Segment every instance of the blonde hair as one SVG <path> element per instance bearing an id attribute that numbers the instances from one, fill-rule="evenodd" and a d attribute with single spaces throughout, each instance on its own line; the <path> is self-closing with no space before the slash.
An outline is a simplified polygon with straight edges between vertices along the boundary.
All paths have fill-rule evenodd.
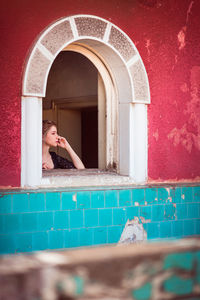
<path id="1" fill-rule="evenodd" d="M 53 121 L 47 120 L 43 120 L 42 133 L 44 137 L 52 126 L 53 126 L 57 127 L 56 123 Z"/>

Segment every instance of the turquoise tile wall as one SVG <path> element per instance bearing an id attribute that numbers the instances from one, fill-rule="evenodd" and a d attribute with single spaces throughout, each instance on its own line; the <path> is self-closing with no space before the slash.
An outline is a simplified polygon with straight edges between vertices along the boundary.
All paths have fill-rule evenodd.
<path id="1" fill-rule="evenodd" d="M 3 190 L 0 193 L 0 253 L 14 253 L 25 252 L 49 249 L 58 249 L 114 243 L 118 242 L 125 224 L 128 219 L 132 219 L 136 216 L 141 217 L 140 221 L 144 221 L 143 225 L 147 233 L 148 240 L 155 239 L 178 238 L 194 235 L 200 235 L 200 186 L 189 186 L 170 186 L 166 187 L 160 186 L 151 187 L 145 186 L 131 188 L 126 187 L 89 189 L 59 189 L 7 191 Z"/>

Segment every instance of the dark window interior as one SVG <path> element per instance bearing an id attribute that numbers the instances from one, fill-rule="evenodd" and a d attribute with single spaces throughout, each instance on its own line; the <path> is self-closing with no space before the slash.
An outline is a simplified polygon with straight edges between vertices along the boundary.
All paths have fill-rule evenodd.
<path id="1" fill-rule="evenodd" d="M 88 168 L 98 168 L 98 112 L 96 107 L 91 107 L 93 108 L 87 108 L 82 110 L 81 116 L 82 120 L 81 119 L 82 129 L 81 135 L 82 139 L 81 141 L 82 143 L 82 158 L 83 162 L 87 169 Z"/>

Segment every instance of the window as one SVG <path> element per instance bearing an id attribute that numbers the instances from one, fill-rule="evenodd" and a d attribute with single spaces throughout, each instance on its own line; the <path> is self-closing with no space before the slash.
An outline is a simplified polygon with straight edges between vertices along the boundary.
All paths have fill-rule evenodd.
<path id="1" fill-rule="evenodd" d="M 39 39 L 30 55 L 25 71 L 23 83 L 22 110 L 22 186 L 40 186 L 49 182 L 42 179 L 41 162 L 41 139 L 42 105 L 43 97 L 47 96 L 47 80 L 51 66 L 56 59 L 57 55 L 62 55 L 62 51 L 71 51 L 74 55 L 78 53 L 84 56 L 95 66 L 98 76 L 97 93 L 98 111 L 98 168 L 115 169 L 119 175 L 124 175 L 133 182 L 144 182 L 147 177 L 147 106 L 150 96 L 147 76 L 141 59 L 135 47 L 131 41 L 122 31 L 112 24 L 98 17 L 80 15 L 60 20 L 48 28 Z M 62 110 L 63 105 L 65 106 L 67 101 L 51 101 L 43 105 L 55 105 L 57 110 Z M 86 117 L 93 109 L 89 105 L 83 113 Z M 83 26 L 85 22 L 91 22 L 91 27 Z M 76 108 L 79 114 L 81 109 L 80 102 Z M 126 179 L 122 178 L 117 179 L 118 184 Z M 66 35 L 63 35 L 63 28 L 66 28 Z M 98 30 L 90 32 L 94 26 Z M 69 109 L 70 96 L 67 103 Z M 55 39 L 54 30 L 57 34 Z"/>

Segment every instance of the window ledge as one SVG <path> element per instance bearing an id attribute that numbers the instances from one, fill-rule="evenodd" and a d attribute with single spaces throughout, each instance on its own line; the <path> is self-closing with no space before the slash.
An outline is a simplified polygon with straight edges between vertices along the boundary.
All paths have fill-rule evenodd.
<path id="1" fill-rule="evenodd" d="M 109 186 L 122 185 L 133 184 L 135 183 L 131 177 L 125 176 L 120 175 L 114 172 L 96 169 L 90 169 L 78 170 L 74 169 L 66 170 L 54 169 L 56 170 L 43 170 L 43 175 L 40 187 L 80 187 L 89 186 Z"/>

